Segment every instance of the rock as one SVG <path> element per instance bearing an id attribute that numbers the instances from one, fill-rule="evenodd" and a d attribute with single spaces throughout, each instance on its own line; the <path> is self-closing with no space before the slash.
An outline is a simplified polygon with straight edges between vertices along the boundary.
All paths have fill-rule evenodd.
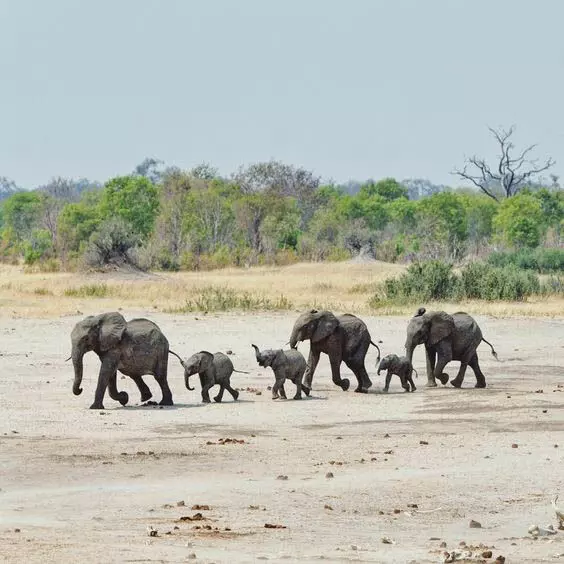
<path id="1" fill-rule="evenodd" d="M 469 527 L 472 528 L 482 528 L 482 525 L 478 522 L 474 520 L 470 520 Z"/>
<path id="2" fill-rule="evenodd" d="M 20 533 L 21 531 L 21 529 L 19 528 L 15 528 L 14 531 L 16 533 Z"/>
<path id="3" fill-rule="evenodd" d="M 389 455 L 393 454 L 393 450 L 388 450 L 383 452 L 385 453 L 383 454 Z"/>
<path id="4" fill-rule="evenodd" d="M 492 558 L 493 554 L 491 550 L 487 550 L 482 553 L 482 558 L 483 558 L 487 559 Z"/>
<path id="5" fill-rule="evenodd" d="M 226 353 L 228 355 L 233 355 L 233 351 L 231 350 L 227 350 Z"/>
<path id="6" fill-rule="evenodd" d="M 394 509 L 393 512 L 395 514 L 400 514 L 401 512 L 401 510 L 399 509 Z"/>
<path id="7" fill-rule="evenodd" d="M 334 478 L 334 474 L 331 472 L 327 472 L 325 477 L 328 479 Z"/>
<path id="8" fill-rule="evenodd" d="M 152 526 L 148 526 L 147 529 L 147 533 L 149 537 L 157 537 L 158 535 L 158 530 L 154 529 Z"/>
<path id="9" fill-rule="evenodd" d="M 190 553 L 187 557 L 187 559 L 193 560 L 197 559 L 197 557 L 195 553 Z"/>
<path id="10" fill-rule="evenodd" d="M 333 511 L 333 507 L 327 504 L 325 504 L 324 506 L 324 510 L 325 509 Z"/>
<path id="11" fill-rule="evenodd" d="M 264 528 L 271 529 L 286 529 L 287 527 L 283 525 L 265 523 Z"/>
<path id="12" fill-rule="evenodd" d="M 394 541 L 388 537 L 383 537 L 381 540 L 382 543 L 385 544 L 395 544 L 395 541 Z"/>
<path id="13" fill-rule="evenodd" d="M 390 438 L 390 436 L 387 432 L 384 436 L 384 438 Z"/>
<path id="14" fill-rule="evenodd" d="M 288 480 L 288 476 L 286 475 L 280 475 L 275 479 L 280 480 Z"/>
<path id="15" fill-rule="evenodd" d="M 518 444 L 517 443 L 513 443 L 511 446 L 511 448 L 517 449 L 518 448 Z"/>
<path id="16" fill-rule="evenodd" d="M 208 505 L 206 505 L 194 504 L 191 509 L 195 511 L 208 511 L 210 510 L 210 506 Z M 182 501 L 183 505 L 185 504 Z"/>
<path id="17" fill-rule="evenodd" d="M 418 504 L 412 503 L 407 504 L 407 507 L 410 508 L 416 509 L 418 508 Z"/>
<path id="18" fill-rule="evenodd" d="M 447 546 L 447 544 L 444 540 L 442 543 L 441 541 L 440 548 L 446 548 Z"/>
<path id="19" fill-rule="evenodd" d="M 505 557 L 501 555 L 497 557 L 495 561 L 496 564 L 504 564 L 506 559 L 505 558 Z"/>
<path id="20" fill-rule="evenodd" d="M 261 391 L 257 391 L 256 390 L 255 395 L 259 396 L 263 394 L 262 393 Z"/>
<path id="21" fill-rule="evenodd" d="M 185 506 L 185 502 L 183 500 L 176 502 L 177 507 L 183 507 Z"/>
<path id="22" fill-rule="evenodd" d="M 427 445 L 430 444 L 426 441 L 422 440 L 418 443 L 421 445 Z"/>
<path id="23" fill-rule="evenodd" d="M 357 545 L 351 545 L 351 550 L 355 551 L 359 550 L 358 549 Z"/>

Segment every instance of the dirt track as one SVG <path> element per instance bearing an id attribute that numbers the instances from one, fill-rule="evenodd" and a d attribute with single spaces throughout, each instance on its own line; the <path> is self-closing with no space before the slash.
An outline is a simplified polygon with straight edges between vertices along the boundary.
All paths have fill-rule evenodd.
<path id="1" fill-rule="evenodd" d="M 549 500 L 560 491 L 564 507 L 562 460 L 564 433 L 564 383 L 564 321 L 477 318 L 487 339 L 494 343 L 502 363 L 495 362 L 484 343 L 478 351 L 489 388 L 475 391 L 473 373 L 468 369 L 463 391 L 452 388 L 425 389 L 424 351 L 417 348 L 414 364 L 420 373 L 415 394 L 405 394 L 395 379 L 387 395 L 379 393 L 384 379 L 375 375 L 375 350 L 370 351 L 366 362 L 374 384 L 369 396 L 341 392 L 331 382 L 327 358 L 323 356 L 314 379 L 313 398 L 300 401 L 272 402 L 265 387 L 272 383 L 271 372 L 257 367 L 250 342 L 266 348 L 284 345 L 296 315 L 179 316 L 123 311 L 128 319 L 144 314 L 159 323 L 174 350 L 186 356 L 200 349 L 232 351 L 235 367 L 251 375 L 234 374 L 233 385 L 244 390 L 236 404 L 226 395 L 223 404 L 201 405 L 199 393 L 185 390 L 180 365 L 171 358 L 169 378 L 176 405 L 172 408 L 138 407 L 139 394 L 130 378 L 117 381 L 130 395 L 130 406 L 123 408 L 106 396 L 104 412 L 90 411 L 99 363 L 93 352 L 85 357 L 84 392 L 79 398 L 72 395 L 72 365 L 63 363 L 70 350 L 69 333 L 79 316 L 52 320 L 0 319 L 0 560 L 10 562 L 184 562 L 194 553 L 198 562 L 294 561 L 441 562 L 441 540 L 452 550 L 463 540 L 469 545 L 482 543 L 511 562 L 554 562 L 564 550 L 564 532 L 536 541 L 526 535 L 530 524 L 557 524 Z M 402 352 L 407 318 L 364 318 L 374 338 L 383 340 L 382 353 Z M 191 506 L 206 503 L 202 521 L 178 521 L 199 512 Z M 245 443 L 216 444 L 219 438 L 243 439 Z M 146 381 L 159 401 L 158 386 L 150 376 Z M 469 528 L 470 518 L 482 523 L 482 529 Z M 158 537 L 148 537 L 147 526 L 158 529 Z M 283 525 L 286 529 L 265 529 L 265 523 Z M 382 544 L 382 537 L 390 537 L 396 544 Z M 457 362 L 446 368 L 453 378 Z"/>

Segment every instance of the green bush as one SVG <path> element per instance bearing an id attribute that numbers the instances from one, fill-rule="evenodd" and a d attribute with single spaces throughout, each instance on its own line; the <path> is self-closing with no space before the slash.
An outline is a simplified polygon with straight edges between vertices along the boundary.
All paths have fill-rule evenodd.
<path id="1" fill-rule="evenodd" d="M 535 250 L 523 250 L 511 252 L 495 252 L 490 255 L 487 260 L 488 264 L 499 267 L 503 267 L 511 265 L 521 269 L 532 270 L 542 273 L 555 273 L 564 271 L 564 249 L 556 248 L 539 248 Z"/>
<path id="2" fill-rule="evenodd" d="M 107 297 L 111 294 L 111 290 L 104 282 L 99 284 L 93 284 L 76 287 L 67 288 L 64 292 L 64 295 L 68 297 L 80 297 L 84 298 L 88 297 L 99 298 Z"/>
<path id="3" fill-rule="evenodd" d="M 388 278 L 369 302 L 372 307 L 382 303 L 382 300 L 419 303 L 432 300 L 439 301 L 450 299 L 462 300 L 475 299 L 492 301 L 497 300 L 520 301 L 531 295 L 536 295 L 546 292 L 556 293 L 562 290 L 562 282 L 553 280 L 542 288 L 538 275 L 530 270 L 523 270 L 511 265 L 500 267 L 481 262 L 472 263 L 461 269 L 459 276 L 453 273 L 451 264 L 439 260 L 412 264 L 404 274 L 397 278 Z"/>

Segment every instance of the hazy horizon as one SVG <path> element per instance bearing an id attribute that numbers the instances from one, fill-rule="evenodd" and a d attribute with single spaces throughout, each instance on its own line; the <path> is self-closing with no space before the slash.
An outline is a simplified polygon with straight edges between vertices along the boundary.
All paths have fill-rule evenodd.
<path id="1" fill-rule="evenodd" d="M 514 140 L 518 148 L 538 142 L 535 157 L 556 159 L 552 174 L 563 173 L 564 127 L 559 98 L 563 83 L 564 45 L 560 39 L 560 22 L 564 20 L 564 3 L 553 0 L 538 1 L 402 0 L 395 2 L 311 0 L 301 1 L 221 0 L 196 1 L 100 0 L 95 2 L 0 0 L 0 70 L 4 85 L 0 95 L 0 173 L 27 189 L 48 182 L 53 176 L 82 177 L 100 181 L 129 172 L 146 157 L 159 158 L 167 164 L 187 169 L 206 160 L 226 175 L 243 165 L 273 159 L 313 170 L 317 175 L 342 183 L 370 178 L 426 178 L 438 184 L 461 185 L 449 172 L 471 154 L 494 158 L 497 148 L 486 127 L 517 127 Z"/>

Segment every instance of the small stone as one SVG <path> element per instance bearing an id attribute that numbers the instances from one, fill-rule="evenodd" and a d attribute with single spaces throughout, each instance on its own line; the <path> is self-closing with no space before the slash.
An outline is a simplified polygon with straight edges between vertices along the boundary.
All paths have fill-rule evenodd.
<path id="1" fill-rule="evenodd" d="M 501 555 L 497 557 L 495 561 L 496 564 L 504 564 L 506 559 L 505 558 L 505 557 Z"/>
<path id="2" fill-rule="evenodd" d="M 459 544 L 460 547 L 466 547 L 467 545 L 468 544 L 464 541 L 461 541 Z"/>
<path id="3" fill-rule="evenodd" d="M 393 450 L 388 450 L 384 452 L 384 454 L 389 455 L 393 454 Z"/>
<path id="4" fill-rule="evenodd" d="M 176 502 L 177 507 L 184 507 L 185 505 L 185 501 L 183 500 Z"/>
<path id="5" fill-rule="evenodd" d="M 469 527 L 472 528 L 482 528 L 482 525 L 478 522 L 474 520 L 470 520 Z"/>
<path id="6" fill-rule="evenodd" d="M 406 507 L 416 509 L 418 508 L 418 504 L 412 503 L 406 505 L 408 506 Z"/>
<path id="7" fill-rule="evenodd" d="M 486 559 L 492 558 L 493 554 L 491 550 L 487 550 L 482 553 L 482 557 Z"/>
<path id="8" fill-rule="evenodd" d="M 387 432 L 384 436 L 384 438 L 390 438 L 390 436 Z"/>
<path id="9" fill-rule="evenodd" d="M 546 414 L 548 411 L 549 410 L 542 410 L 542 412 Z"/>
<path id="10" fill-rule="evenodd" d="M 442 543 L 441 541 L 440 548 L 446 548 L 447 546 L 447 544 L 444 540 Z"/>
<path id="11" fill-rule="evenodd" d="M 227 350 L 226 353 L 228 355 L 232 355 L 233 353 L 233 351 L 231 350 Z"/>
<path id="12" fill-rule="evenodd" d="M 255 395 L 259 396 L 263 394 L 262 393 L 261 391 L 257 391 L 256 390 Z"/>
<path id="13" fill-rule="evenodd" d="M 559 446 L 560 445 L 556 444 L 555 443 L 554 448 L 559 448 Z"/>
<path id="14" fill-rule="evenodd" d="M 17 528 L 15 528 L 14 531 L 16 533 L 20 533 L 21 531 L 21 529 Z"/>
<path id="15" fill-rule="evenodd" d="M 399 509 L 394 509 L 393 512 L 395 514 L 400 514 L 401 512 L 401 510 Z"/>
<path id="16" fill-rule="evenodd" d="M 280 480 L 288 480 L 288 476 L 286 475 L 280 475 L 275 479 Z"/>
<path id="17" fill-rule="evenodd" d="M 426 441 L 422 440 L 418 443 L 421 445 L 427 445 L 430 444 Z"/>
<path id="18" fill-rule="evenodd" d="M 331 472 L 327 472 L 325 477 L 328 479 L 334 478 L 334 474 Z"/>
<path id="19" fill-rule="evenodd" d="M 193 560 L 197 559 L 197 557 L 195 553 L 190 553 L 187 557 L 187 559 L 189 559 Z"/>
<path id="20" fill-rule="evenodd" d="M 351 545 L 351 550 L 355 551 L 359 550 L 358 549 L 357 545 Z"/>
<path id="21" fill-rule="evenodd" d="M 511 448 L 515 448 L 514 449 L 518 448 L 518 444 L 517 443 L 513 443 L 511 446 Z"/>
<path id="22" fill-rule="evenodd" d="M 332 511 L 333 511 L 333 507 L 327 504 L 325 504 L 324 506 L 324 510 L 325 509 Z"/>

